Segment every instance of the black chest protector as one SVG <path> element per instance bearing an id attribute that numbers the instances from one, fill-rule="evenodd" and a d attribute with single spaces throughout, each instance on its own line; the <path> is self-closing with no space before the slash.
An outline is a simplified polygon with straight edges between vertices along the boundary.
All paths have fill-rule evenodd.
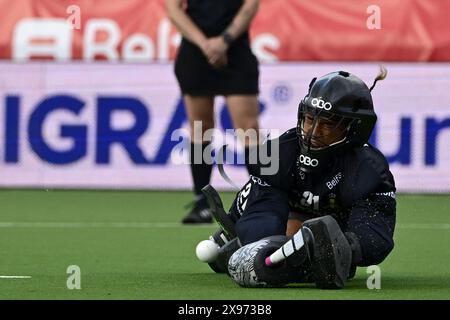
<path id="1" fill-rule="evenodd" d="M 311 214 L 319 216 L 326 215 L 331 215 L 340 218 L 347 214 L 349 210 L 345 208 L 341 200 L 340 184 L 342 184 L 344 174 L 342 169 L 338 167 L 339 162 L 335 159 L 325 170 L 312 172 L 307 173 L 300 169 L 299 159 L 296 160 L 296 168 L 293 173 L 295 178 L 294 185 L 289 194 L 289 204 L 292 211 Z"/>
<path id="2" fill-rule="evenodd" d="M 305 172 L 300 169 L 299 159 L 292 173 L 294 177 L 292 186 L 289 192 L 289 201 L 290 209 L 295 212 L 301 212 L 320 216 L 331 215 L 339 219 L 346 217 L 358 202 L 379 194 L 395 192 L 395 183 L 386 160 L 378 150 L 368 145 L 364 145 L 337 155 L 331 159 L 329 165 L 321 171 Z"/>

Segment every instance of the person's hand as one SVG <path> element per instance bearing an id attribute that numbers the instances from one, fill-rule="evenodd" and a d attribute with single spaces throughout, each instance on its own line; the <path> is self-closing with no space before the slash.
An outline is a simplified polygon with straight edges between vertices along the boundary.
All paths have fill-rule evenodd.
<path id="1" fill-rule="evenodd" d="M 218 64 L 217 63 L 221 64 L 226 61 L 226 53 L 228 49 L 228 45 L 221 36 L 216 36 L 218 37 L 213 37 L 208 39 L 205 47 L 205 51 L 204 52 L 207 58 L 209 63 L 214 66 Z"/>
<path id="2" fill-rule="evenodd" d="M 213 63 L 210 62 L 210 63 L 214 68 L 218 69 L 222 68 L 226 66 L 228 62 L 228 59 L 226 53 L 221 56 L 220 56 L 218 60 L 217 60 Z"/>

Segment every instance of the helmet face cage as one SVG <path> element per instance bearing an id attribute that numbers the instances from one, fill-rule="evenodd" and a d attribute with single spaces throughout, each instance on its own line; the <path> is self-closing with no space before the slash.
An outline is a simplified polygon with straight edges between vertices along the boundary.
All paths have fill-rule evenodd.
<path id="1" fill-rule="evenodd" d="M 298 112 L 298 119 L 296 131 L 300 142 L 307 150 L 316 151 L 324 150 L 334 146 L 336 147 L 347 143 L 348 141 L 350 129 L 351 129 L 353 124 L 357 119 L 344 116 L 320 109 L 308 106 L 301 101 Z M 322 135 L 312 134 L 319 121 L 327 128 L 328 135 Z M 331 134 L 336 136 L 336 141 L 330 141 Z M 305 131 L 305 123 L 308 123 L 309 130 Z M 316 145 L 316 146 L 311 145 L 313 139 Z"/>

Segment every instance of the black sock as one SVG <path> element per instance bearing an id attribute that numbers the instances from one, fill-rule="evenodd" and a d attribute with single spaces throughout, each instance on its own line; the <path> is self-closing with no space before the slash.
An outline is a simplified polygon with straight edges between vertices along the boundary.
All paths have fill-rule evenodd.
<path id="1" fill-rule="evenodd" d="M 202 144 L 195 143 L 191 143 L 190 161 L 190 165 L 194 186 L 194 192 L 197 198 L 198 205 L 206 207 L 207 206 L 207 202 L 201 190 L 205 185 L 209 184 L 211 176 L 212 168 L 212 164 L 206 163 L 203 157 L 203 153 L 206 148 L 210 145 L 210 141 Z M 198 153 L 197 157 L 193 156 L 196 151 Z M 212 162 L 208 161 L 210 163 Z"/>

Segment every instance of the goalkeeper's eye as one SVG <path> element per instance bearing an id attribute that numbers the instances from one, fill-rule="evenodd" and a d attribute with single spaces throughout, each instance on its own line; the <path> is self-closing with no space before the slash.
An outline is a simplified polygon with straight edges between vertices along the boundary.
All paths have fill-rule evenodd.
<path id="1" fill-rule="evenodd" d="M 325 121 L 321 121 L 321 125 L 325 127 L 325 128 L 329 128 L 331 129 L 335 128 L 337 124 L 335 122 L 329 121 L 323 120 Z"/>
<path id="2" fill-rule="evenodd" d="M 306 114 L 305 117 L 305 122 L 308 124 L 312 124 L 314 120 L 314 117 L 312 115 L 308 114 Z"/>

